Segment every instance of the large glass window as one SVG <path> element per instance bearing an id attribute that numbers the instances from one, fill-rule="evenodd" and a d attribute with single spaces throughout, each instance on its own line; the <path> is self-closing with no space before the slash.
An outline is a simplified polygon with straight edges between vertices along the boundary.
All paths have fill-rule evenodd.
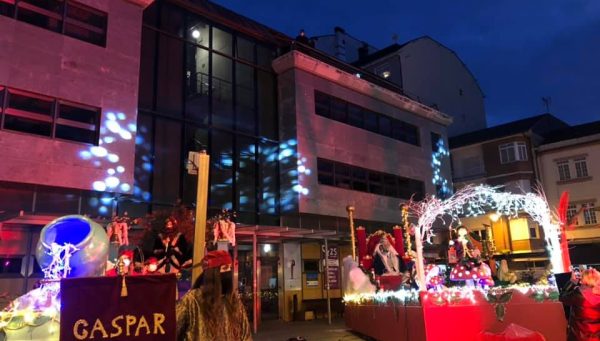
<path id="1" fill-rule="evenodd" d="M 187 119 L 200 123 L 208 124 L 210 115 L 210 97 L 209 50 L 190 44 L 186 44 L 186 91 L 185 114 Z"/>
<path id="2" fill-rule="evenodd" d="M 232 195 L 233 191 L 233 161 L 234 157 L 233 152 L 233 138 L 232 134 L 227 133 L 217 130 L 213 130 L 212 134 L 211 143 L 212 148 L 211 155 L 210 186 L 209 208 L 214 209 L 233 209 L 233 199 Z"/>
<path id="3" fill-rule="evenodd" d="M 231 34 L 213 26 L 212 33 L 212 49 L 227 55 L 232 55 L 233 47 L 233 39 Z"/>
<path id="4" fill-rule="evenodd" d="M 278 135 L 278 126 L 276 92 L 276 86 L 273 74 L 259 70 L 257 71 L 258 87 L 257 95 L 258 99 L 259 125 L 260 127 L 259 134 L 260 136 L 272 139 L 277 139 Z"/>
<path id="5" fill-rule="evenodd" d="M 255 116 L 255 87 L 254 68 L 244 64 L 236 63 L 236 118 L 238 130 L 253 133 L 255 132 L 256 119 Z"/>
<path id="6" fill-rule="evenodd" d="M 208 48 L 210 45 L 210 27 L 205 21 L 193 14 L 188 14 L 186 35 L 186 39 L 194 43 Z"/>
<path id="7" fill-rule="evenodd" d="M 180 197 L 180 176 L 183 163 L 181 159 L 181 123 L 177 121 L 168 119 L 158 118 L 156 120 L 154 143 L 153 176 L 153 198 L 155 202 L 165 204 L 171 204 L 176 202 Z"/>
<path id="8" fill-rule="evenodd" d="M 165 114 L 176 117 L 182 116 L 182 91 L 183 49 L 184 49 L 182 41 L 160 33 L 159 38 L 157 85 L 157 95 L 156 99 L 157 105 L 157 110 Z"/>
<path id="9" fill-rule="evenodd" d="M 257 164 L 256 155 L 256 145 L 254 139 L 240 136 L 237 138 L 236 151 L 237 155 L 236 194 L 237 205 L 239 213 L 246 212 L 256 212 L 256 168 Z M 253 224 L 256 223 L 254 214 L 244 214 L 239 217 L 244 217 L 243 223 Z"/>
<path id="10" fill-rule="evenodd" d="M 503 144 L 499 146 L 500 160 L 502 164 L 514 162 L 519 161 L 527 161 L 527 153 L 526 146 L 525 142 L 515 142 L 513 143 L 509 143 Z"/>
<path id="11" fill-rule="evenodd" d="M 72 1 L 48 0 L 41 1 L 37 0 L 21 0 L 17 2 L 9 0 L 2 0 L 0 3 L 0 15 L 8 16 L 33 25 L 56 32 L 64 34 L 77 39 L 101 46 L 105 46 L 106 42 L 107 22 L 107 14 L 91 7 Z M 19 10 L 15 10 L 15 3 L 17 4 Z"/>
<path id="12" fill-rule="evenodd" d="M 233 68 L 232 60 L 214 53 L 212 55 L 212 88 L 213 124 L 231 129 L 233 122 L 233 104 L 232 100 L 233 96 L 232 92 Z"/>

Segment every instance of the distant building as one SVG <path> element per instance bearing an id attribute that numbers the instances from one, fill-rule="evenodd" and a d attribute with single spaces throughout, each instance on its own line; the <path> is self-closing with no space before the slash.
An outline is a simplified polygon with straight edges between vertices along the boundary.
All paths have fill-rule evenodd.
<path id="1" fill-rule="evenodd" d="M 425 36 L 411 40 L 402 44 L 393 44 L 382 49 L 378 49 L 347 34 L 343 29 L 336 27 L 333 35 L 318 36 L 314 38 L 317 48 L 332 56 L 365 69 L 400 86 L 406 95 L 413 99 L 439 110 L 453 117 L 454 122 L 448 129 L 449 137 L 485 128 L 487 126 L 483 92 L 475 77 L 454 51 L 429 36 Z"/>
<path id="2" fill-rule="evenodd" d="M 566 123 L 549 114 L 543 114 L 461 135 L 450 138 L 450 148 L 453 170 L 453 184 L 458 188 L 471 184 L 486 184 L 494 186 L 501 186 L 502 190 L 517 193 L 535 192 L 540 176 L 536 161 L 536 149 L 544 140 L 569 127 Z M 496 251 L 501 254 L 507 254 L 513 259 L 515 268 L 542 267 L 546 261 L 543 232 L 536 223 L 526 216 L 513 218 L 490 215 L 467 219 L 463 222 L 472 229 L 485 231 L 487 227 L 491 227 L 496 245 Z"/>
<path id="3" fill-rule="evenodd" d="M 558 207 L 561 194 L 565 191 L 569 192 L 569 205 L 567 213 L 575 226 L 572 230 L 566 231 L 569 239 L 572 262 L 578 264 L 600 264 L 600 151 L 600 120 L 567 128 L 547 138 L 544 143 L 536 148 L 537 161 L 540 177 L 546 196 L 551 207 Z"/>

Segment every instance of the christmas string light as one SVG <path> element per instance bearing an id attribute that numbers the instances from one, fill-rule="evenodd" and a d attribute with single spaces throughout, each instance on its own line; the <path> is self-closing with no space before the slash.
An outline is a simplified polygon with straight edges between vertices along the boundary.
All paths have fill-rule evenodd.
<path id="1" fill-rule="evenodd" d="M 68 243 L 63 245 L 53 243 L 50 245 L 45 245 L 48 254 L 52 256 L 52 261 L 46 268 L 42 269 L 44 276 L 41 286 L 12 302 L 10 306 L 4 311 L 0 312 L 0 330 L 13 331 L 28 327 L 35 328 L 48 323 L 48 334 L 51 335 L 58 331 L 60 307 L 60 301 L 59 297 L 60 289 L 60 279 L 67 277 L 71 269 L 70 264 L 70 258 L 78 249 L 73 245 Z"/>
<path id="2" fill-rule="evenodd" d="M 410 202 L 410 208 L 412 215 L 419 218 L 415 230 L 415 239 L 417 246 L 417 272 L 420 285 L 424 288 L 425 278 L 423 265 L 422 246 L 423 241 L 430 243 L 434 235 L 432 227 L 438 221 L 448 227 L 455 222 L 460 223 L 460 217 L 471 217 L 485 214 L 490 211 L 510 217 L 518 217 L 519 213 L 525 212 L 543 228 L 547 248 L 550 255 L 551 263 L 555 272 L 564 272 L 559 240 L 560 230 L 558 223 L 553 217 L 545 197 L 542 192 L 536 193 L 516 194 L 498 191 L 496 187 L 481 185 L 475 186 L 469 185 L 456 192 L 453 196 L 445 200 L 431 196 L 419 202 Z"/>

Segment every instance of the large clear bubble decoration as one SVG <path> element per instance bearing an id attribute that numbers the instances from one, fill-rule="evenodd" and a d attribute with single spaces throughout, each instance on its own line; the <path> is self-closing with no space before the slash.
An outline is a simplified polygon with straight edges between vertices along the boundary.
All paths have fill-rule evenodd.
<path id="1" fill-rule="evenodd" d="M 62 246 L 68 243 L 74 246 L 78 250 L 70 256 L 70 265 L 71 269 L 68 277 L 79 277 L 100 276 L 104 274 L 108 257 L 109 241 L 105 230 L 97 223 L 87 217 L 79 215 L 69 215 L 57 219 L 49 223 L 42 229 L 36 250 L 36 258 L 41 268 L 45 268 L 49 266 L 53 258 L 49 252 L 52 242 Z"/>

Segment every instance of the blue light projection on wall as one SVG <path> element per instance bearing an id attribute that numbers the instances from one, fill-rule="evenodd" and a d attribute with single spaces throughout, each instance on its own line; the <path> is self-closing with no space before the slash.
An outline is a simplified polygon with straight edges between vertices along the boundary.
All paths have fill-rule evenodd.
<path id="1" fill-rule="evenodd" d="M 106 168 L 106 173 L 104 177 L 99 179 L 94 179 L 90 185 L 91 189 L 100 192 L 129 192 L 131 189 L 131 184 L 122 181 L 121 176 L 125 173 L 126 169 L 124 165 L 119 163 L 121 159 L 114 149 L 115 142 L 126 140 L 131 140 L 136 132 L 136 123 L 126 122 L 127 116 L 121 112 L 107 112 L 100 128 L 100 139 L 97 146 L 92 146 L 80 151 L 79 156 L 81 159 L 90 161 L 94 167 L 102 168 Z M 105 214 L 109 211 L 108 206 L 110 202 L 107 203 L 94 201 L 95 198 L 90 198 L 89 206 L 98 207 L 98 213 Z M 114 200 L 109 197 L 109 201 Z"/>
<path id="2" fill-rule="evenodd" d="M 307 159 L 297 152 L 297 140 L 291 139 L 284 142 L 280 143 L 280 150 L 278 158 L 280 163 L 281 179 L 282 179 L 281 188 L 281 207 L 284 212 L 292 212 L 298 210 L 298 201 L 299 197 L 309 195 L 310 191 L 309 188 L 304 186 L 306 183 L 306 177 L 310 176 L 311 171 L 306 165 Z"/>
<path id="3" fill-rule="evenodd" d="M 441 198 L 446 198 L 452 195 L 452 190 L 447 179 L 442 175 L 442 168 L 445 163 L 449 161 L 449 149 L 445 146 L 444 139 L 440 137 L 436 144 L 437 150 L 432 153 L 432 159 L 431 166 L 433 170 L 433 175 L 432 182 L 436 187 L 437 192 L 436 195 Z"/>

